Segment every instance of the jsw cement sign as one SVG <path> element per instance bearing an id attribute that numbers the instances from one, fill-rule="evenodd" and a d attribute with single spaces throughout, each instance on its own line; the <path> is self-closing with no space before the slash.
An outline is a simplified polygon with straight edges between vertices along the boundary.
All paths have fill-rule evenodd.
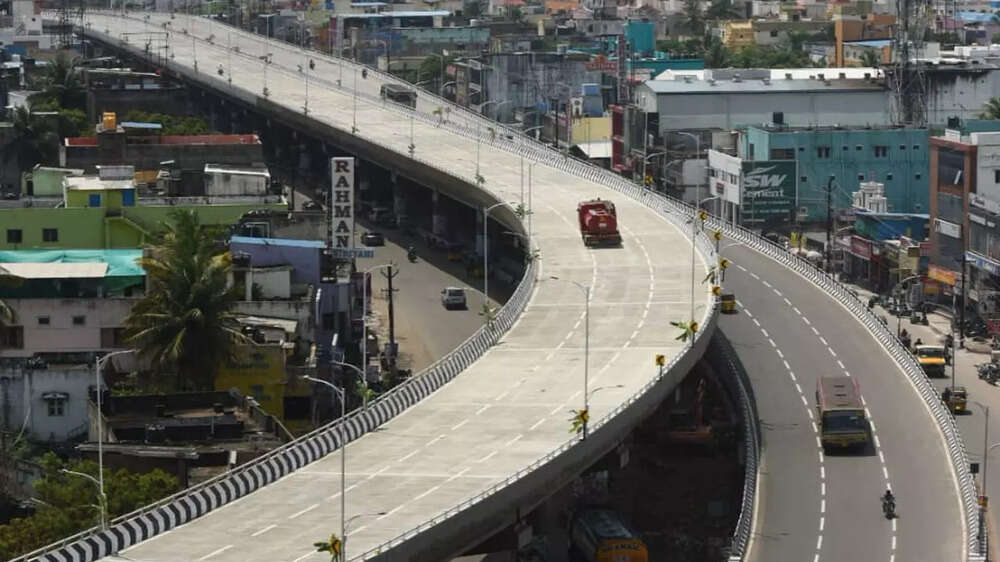
<path id="1" fill-rule="evenodd" d="M 796 180 L 797 166 L 795 161 L 743 161 L 742 166 L 742 179 L 741 210 L 744 223 L 786 222 L 790 220 L 796 195 Z"/>

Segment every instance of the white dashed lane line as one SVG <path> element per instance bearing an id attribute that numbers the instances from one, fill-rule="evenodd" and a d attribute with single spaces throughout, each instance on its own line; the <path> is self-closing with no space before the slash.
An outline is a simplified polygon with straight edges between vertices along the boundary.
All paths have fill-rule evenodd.
<path id="1" fill-rule="evenodd" d="M 882 475 L 887 489 L 892 489 L 891 482 L 883 450 L 882 450 L 874 419 L 862 395 L 862 403 L 869 421 L 873 443 L 880 462 Z M 813 333 L 836 361 L 837 365 L 843 370 L 845 376 L 851 376 L 833 348 L 808 319 L 787 297 L 783 297 L 784 302 L 793 309 L 811 329 Z M 818 435 L 818 426 L 813 422 L 813 429 L 817 436 L 817 442 L 820 448 L 819 455 L 820 462 L 821 498 L 821 514 L 825 513 L 825 469 L 823 465 L 823 454 L 822 445 Z M 890 562 L 894 562 L 897 543 L 897 520 L 893 519 L 892 524 L 890 558 Z M 817 539 L 817 552 L 813 560 L 818 562 L 820 555 L 819 551 L 822 544 L 824 520 L 821 515 L 820 526 L 820 532 Z M 795 385 L 812 421 L 813 415 L 800 386 L 796 381 Z M 774 341 L 769 338 L 762 327 L 761 330 L 771 343 L 777 353 L 781 353 Z M 762 284 L 780 295 L 766 280 L 761 280 Z M 794 379 L 786 361 L 784 365 Z M 751 272 L 751 276 L 755 279 L 761 279 Z M 754 318 L 755 323 L 760 329 L 760 323 Z M 744 309 L 748 317 L 752 317 L 749 312 Z"/>

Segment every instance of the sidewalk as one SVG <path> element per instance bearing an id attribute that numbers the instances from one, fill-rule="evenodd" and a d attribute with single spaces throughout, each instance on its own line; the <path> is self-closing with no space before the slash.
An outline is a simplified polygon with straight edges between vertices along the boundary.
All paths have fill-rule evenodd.
<path id="1" fill-rule="evenodd" d="M 952 315 L 938 308 L 927 314 L 928 320 L 928 325 L 912 324 L 909 317 L 900 318 L 893 315 L 887 310 L 881 306 L 876 305 L 873 310 L 875 314 L 886 319 L 890 328 L 894 328 L 897 321 L 900 331 L 904 329 L 911 334 L 913 340 L 919 338 L 926 344 L 937 344 L 944 345 L 945 336 L 952 332 Z M 968 337 L 965 340 L 965 351 L 975 354 L 989 355 L 991 351 L 989 340 L 978 342 Z M 864 303 L 875 293 L 867 289 L 851 284 L 844 284 L 859 295 Z M 930 334 L 925 335 L 928 329 Z"/>

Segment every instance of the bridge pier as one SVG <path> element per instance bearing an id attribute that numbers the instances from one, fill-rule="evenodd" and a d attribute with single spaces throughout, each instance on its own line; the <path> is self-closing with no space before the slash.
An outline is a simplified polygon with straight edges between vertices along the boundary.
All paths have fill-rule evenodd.
<path id="1" fill-rule="evenodd" d="M 434 235 L 445 237 L 447 230 L 447 217 L 443 211 L 441 205 L 441 195 L 439 189 L 435 187 L 432 192 L 432 215 L 431 230 Z"/>

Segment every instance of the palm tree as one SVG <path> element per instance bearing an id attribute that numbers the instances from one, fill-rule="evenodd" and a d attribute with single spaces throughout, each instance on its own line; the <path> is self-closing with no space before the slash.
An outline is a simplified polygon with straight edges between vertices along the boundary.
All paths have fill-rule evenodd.
<path id="1" fill-rule="evenodd" d="M 9 143 L 1 151 L 4 164 L 14 159 L 18 167 L 22 172 L 32 168 L 38 163 L 55 163 L 57 158 L 58 138 L 48 125 L 33 115 L 28 107 L 20 106 L 14 112 L 12 122 L 13 134 Z"/>
<path id="2" fill-rule="evenodd" d="M 692 35 L 699 36 L 703 35 L 705 24 L 704 15 L 700 6 L 700 0 L 684 0 L 682 13 L 684 26 L 690 31 Z"/>
<path id="3" fill-rule="evenodd" d="M 231 265 L 230 253 L 216 249 L 194 210 L 172 212 L 161 243 L 153 248 L 150 256 L 139 259 L 148 277 L 147 293 L 132 309 L 125 322 L 128 340 L 157 368 L 175 370 L 178 386 L 199 389 L 212 389 L 216 370 L 223 362 L 234 359 L 241 345 L 251 343 L 241 332 L 232 308 L 239 298 L 235 287 L 226 287 Z"/>
<path id="4" fill-rule="evenodd" d="M 867 50 L 861 54 L 859 59 L 862 66 L 865 67 L 876 68 L 880 66 L 882 61 L 879 53 L 873 50 Z"/>
<path id="5" fill-rule="evenodd" d="M 61 108 L 68 108 L 85 109 L 85 91 L 82 86 L 76 67 L 76 61 L 61 51 L 58 56 L 46 66 L 41 92 L 32 96 L 32 101 L 41 100 L 55 101 Z"/>
<path id="6" fill-rule="evenodd" d="M 1000 98 L 996 97 L 992 97 L 984 104 L 983 109 L 979 116 L 981 119 L 1000 120 Z"/>

